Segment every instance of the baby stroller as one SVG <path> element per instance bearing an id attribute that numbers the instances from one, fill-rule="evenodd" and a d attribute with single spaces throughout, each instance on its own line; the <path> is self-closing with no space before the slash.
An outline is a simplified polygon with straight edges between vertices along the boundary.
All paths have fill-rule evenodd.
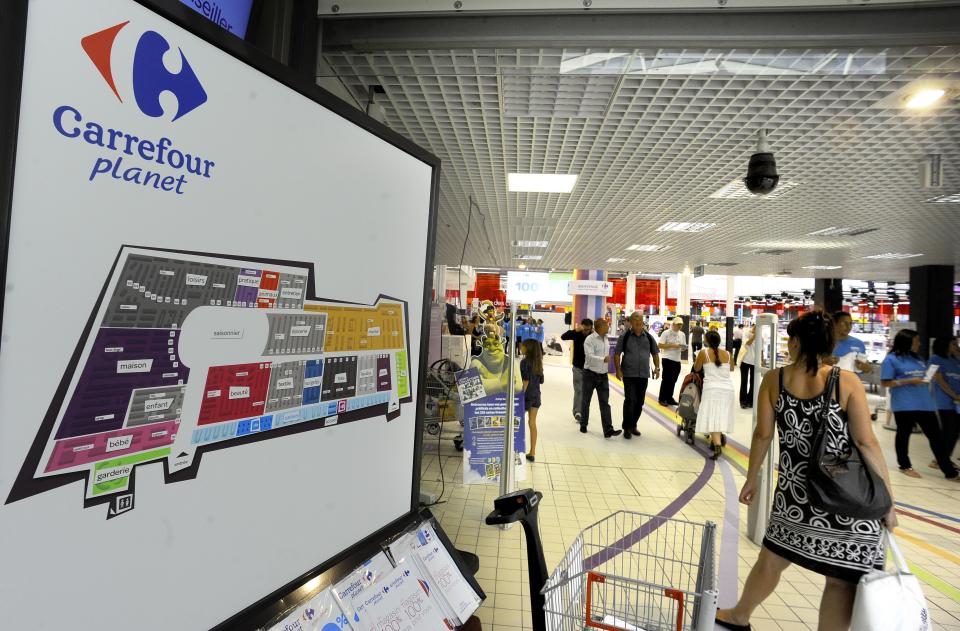
<path id="1" fill-rule="evenodd" d="M 681 421 L 676 428 L 678 437 L 685 434 L 687 444 L 693 444 L 695 432 L 697 414 L 699 409 L 703 384 L 701 376 L 695 372 L 691 372 L 684 379 L 681 386 L 679 402 L 677 408 L 677 414 Z"/>

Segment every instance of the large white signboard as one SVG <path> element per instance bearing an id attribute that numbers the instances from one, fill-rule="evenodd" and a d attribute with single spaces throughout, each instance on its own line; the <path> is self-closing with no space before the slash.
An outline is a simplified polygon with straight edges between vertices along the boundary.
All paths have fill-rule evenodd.
<path id="1" fill-rule="evenodd" d="M 508 301 L 525 304 L 544 303 L 557 304 L 571 302 L 571 297 L 567 290 L 568 283 L 572 276 L 568 273 L 556 273 L 513 271 L 508 271 L 506 295 Z"/>
<path id="2" fill-rule="evenodd" d="M 433 166 L 376 136 L 129 0 L 31 0 L 29 7 L 0 354 L 0 605 L 5 629 L 207 629 L 410 511 L 414 474 L 415 408 Z"/>

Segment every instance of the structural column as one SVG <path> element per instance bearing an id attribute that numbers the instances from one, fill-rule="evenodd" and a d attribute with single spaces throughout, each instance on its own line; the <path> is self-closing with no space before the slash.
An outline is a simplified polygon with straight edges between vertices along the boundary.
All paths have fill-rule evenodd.
<path id="1" fill-rule="evenodd" d="M 830 314 L 841 311 L 843 307 L 843 298 L 842 279 L 830 278 L 815 278 L 814 307 L 821 309 Z"/>
<path id="2" fill-rule="evenodd" d="M 921 343 L 920 353 L 927 358 L 931 341 L 939 337 L 952 335 L 954 306 L 953 286 L 954 278 L 954 267 L 949 265 L 929 265 L 910 268 L 910 320 L 916 323 Z"/>
<path id="3" fill-rule="evenodd" d="M 659 314 L 663 315 L 666 311 L 667 299 L 667 279 L 666 275 L 661 275 L 660 281 L 659 296 Z"/>
<path id="4" fill-rule="evenodd" d="M 573 302 L 573 309 L 572 322 L 577 323 L 586 317 L 595 320 L 604 316 L 606 312 L 606 297 L 601 296 L 579 295 L 572 296 Z M 602 270 L 586 270 L 578 269 L 573 271 L 575 280 L 592 280 L 605 281 L 607 278 L 606 271 Z"/>
<path id="5" fill-rule="evenodd" d="M 735 316 L 735 303 L 736 299 L 735 292 L 735 277 L 729 274 L 726 278 L 727 282 L 726 293 L 725 316 L 729 318 Z"/>
<path id="6" fill-rule="evenodd" d="M 636 310 L 636 274 L 628 274 L 626 280 L 626 288 L 625 311 L 628 316 L 634 311 Z"/>
<path id="7" fill-rule="evenodd" d="M 676 315 L 690 315 L 690 299 L 692 279 L 692 275 L 688 272 L 681 272 L 678 276 L 679 284 L 677 304 Z"/>

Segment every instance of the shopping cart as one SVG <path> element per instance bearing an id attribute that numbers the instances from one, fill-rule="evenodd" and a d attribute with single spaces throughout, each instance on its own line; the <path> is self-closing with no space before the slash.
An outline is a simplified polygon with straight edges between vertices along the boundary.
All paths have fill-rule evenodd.
<path id="1" fill-rule="evenodd" d="M 704 524 L 632 512 L 620 511 L 583 530 L 574 542 L 543 588 L 546 629 L 553 631 L 600 629 L 607 631 L 700 631 L 713 628 L 717 607 L 717 582 L 715 570 L 715 524 L 709 521 Z"/>
<path id="2" fill-rule="evenodd" d="M 449 359 L 442 359 L 432 363 L 428 370 L 425 389 L 426 393 L 424 423 L 424 430 L 429 436 L 439 437 L 442 441 L 445 423 L 453 423 L 453 429 L 446 432 L 451 438 L 457 450 L 462 452 L 463 446 L 462 428 L 463 424 L 462 412 L 456 387 L 456 379 L 455 374 L 462 369 Z"/>

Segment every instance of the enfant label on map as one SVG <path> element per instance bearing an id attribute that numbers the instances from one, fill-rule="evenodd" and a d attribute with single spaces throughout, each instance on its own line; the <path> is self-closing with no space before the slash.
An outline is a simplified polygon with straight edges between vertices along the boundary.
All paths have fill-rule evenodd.
<path id="1" fill-rule="evenodd" d="M 95 472 L 94 483 L 97 484 L 117 479 L 129 477 L 133 465 L 121 465 L 114 467 L 106 468 Z"/>
<path id="2" fill-rule="evenodd" d="M 243 386 L 239 387 L 235 386 L 231 386 L 229 389 L 229 399 L 235 399 L 250 398 L 250 388 L 247 386 Z"/>
<path id="3" fill-rule="evenodd" d="M 117 363 L 117 373 L 120 374 L 143 373 L 147 373 L 151 371 L 153 362 L 153 359 L 140 359 L 136 360 L 119 360 Z"/>
<path id="4" fill-rule="evenodd" d="M 144 411 L 149 413 L 150 412 L 163 411 L 169 409 L 173 401 L 172 397 L 164 399 L 157 399 L 144 401 Z"/>
<path id="5" fill-rule="evenodd" d="M 109 452 L 128 449 L 132 445 L 133 435 L 129 435 L 110 437 L 107 440 L 106 451 Z"/>
<path id="6" fill-rule="evenodd" d="M 304 337 L 308 336 L 311 332 L 311 326 L 307 325 L 299 325 L 295 326 L 292 326 L 290 330 L 290 337 Z"/>
<path id="7" fill-rule="evenodd" d="M 205 275 L 187 273 L 186 276 L 186 284 L 189 286 L 205 286 L 209 277 Z"/>

